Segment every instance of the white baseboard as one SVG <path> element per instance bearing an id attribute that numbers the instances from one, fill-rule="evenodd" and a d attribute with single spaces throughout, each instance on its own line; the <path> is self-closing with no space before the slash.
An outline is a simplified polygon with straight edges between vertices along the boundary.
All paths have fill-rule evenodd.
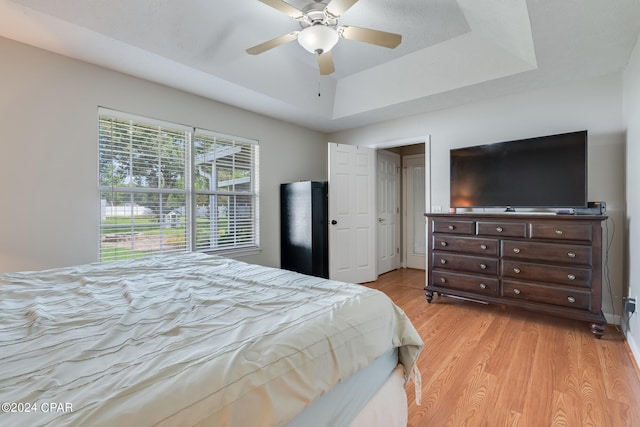
<path id="1" fill-rule="evenodd" d="M 607 313 L 603 313 L 607 324 L 621 325 L 621 316 L 619 315 L 614 315 Z"/>
<path id="2" fill-rule="evenodd" d="M 640 366 L 640 348 L 638 347 L 638 343 L 635 342 L 632 335 L 630 334 L 626 334 L 626 339 L 633 356 L 635 360 L 637 366 Z"/>

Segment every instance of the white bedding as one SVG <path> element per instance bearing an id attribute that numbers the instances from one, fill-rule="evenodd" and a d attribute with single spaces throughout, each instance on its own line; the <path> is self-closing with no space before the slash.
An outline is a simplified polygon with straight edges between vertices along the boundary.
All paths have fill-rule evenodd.
<path id="1" fill-rule="evenodd" d="M 383 294 L 371 289 L 197 253 L 89 265 L 35 272 L 0 274 L 0 402 L 15 403 L 0 415 L 1 426 L 72 425 L 148 426 L 153 425 L 279 426 L 287 422 L 313 400 L 394 347 L 399 347 L 399 360 L 410 374 L 423 343 L 405 314 Z"/>

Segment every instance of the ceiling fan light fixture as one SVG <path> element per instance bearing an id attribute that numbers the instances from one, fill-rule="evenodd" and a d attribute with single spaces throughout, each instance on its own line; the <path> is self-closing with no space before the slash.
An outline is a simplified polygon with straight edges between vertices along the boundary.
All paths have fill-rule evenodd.
<path id="1" fill-rule="evenodd" d="M 337 32 L 334 28 L 323 25 L 312 25 L 302 30 L 298 35 L 297 39 L 300 45 L 306 50 L 311 53 L 317 53 L 319 54 L 330 51 L 337 43 L 339 39 L 339 36 Z"/>

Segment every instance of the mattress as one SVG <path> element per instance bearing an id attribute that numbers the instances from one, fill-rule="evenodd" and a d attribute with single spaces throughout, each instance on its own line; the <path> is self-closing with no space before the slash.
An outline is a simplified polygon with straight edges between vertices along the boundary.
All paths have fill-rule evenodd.
<path id="1" fill-rule="evenodd" d="M 397 349 L 398 361 L 406 367 L 406 382 L 424 345 L 406 315 L 381 292 L 364 287 L 197 253 L 86 265 L 42 271 L 0 274 L 0 400 L 3 404 L 2 424 L 15 426 L 62 425 L 172 426 L 183 425 L 252 426 L 278 426 L 286 424 L 313 402 L 389 351 Z"/>
<path id="2" fill-rule="evenodd" d="M 397 350 L 393 349 L 380 357 L 317 399 L 308 407 L 286 424 L 286 427 L 312 427 L 335 426 L 349 426 L 358 416 L 373 398 L 378 390 L 382 388 L 397 368 L 404 370 L 398 363 Z M 368 424 L 368 427 L 379 425 L 391 427 L 387 424 L 374 424 Z M 403 411 L 407 411 L 406 404 Z"/>

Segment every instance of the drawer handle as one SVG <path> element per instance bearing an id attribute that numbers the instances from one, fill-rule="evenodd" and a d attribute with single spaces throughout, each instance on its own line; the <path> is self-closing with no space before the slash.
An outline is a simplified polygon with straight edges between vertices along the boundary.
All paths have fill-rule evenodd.
<path id="1" fill-rule="evenodd" d="M 514 247 L 513 252 L 517 254 L 520 253 L 521 250 L 519 248 L 515 248 Z"/>
<path id="2" fill-rule="evenodd" d="M 521 269 L 516 267 L 514 268 L 513 269 L 514 273 L 519 274 L 521 271 Z"/>
<path id="3" fill-rule="evenodd" d="M 487 267 L 487 265 L 483 263 L 482 263 L 479 265 L 481 269 L 485 270 Z"/>
<path id="4" fill-rule="evenodd" d="M 513 292 L 515 293 L 513 294 L 519 295 L 521 292 L 521 290 L 517 288 L 514 288 Z"/>
<path id="5" fill-rule="evenodd" d="M 441 264 L 446 264 L 447 262 L 447 260 L 446 259 L 442 259 L 440 260 Z"/>
<path id="6" fill-rule="evenodd" d="M 575 303 L 576 300 L 573 296 L 569 296 L 567 299 L 569 303 Z"/>
<path id="7" fill-rule="evenodd" d="M 440 245 L 443 247 L 446 247 L 447 246 L 447 242 L 443 241 L 441 243 L 440 241 Z"/>
<path id="8" fill-rule="evenodd" d="M 484 290 L 485 289 L 487 288 L 487 285 L 484 283 L 480 283 L 479 287 Z"/>
<path id="9" fill-rule="evenodd" d="M 442 277 L 440 279 L 441 284 L 442 283 L 446 283 L 446 278 Z"/>
<path id="10" fill-rule="evenodd" d="M 557 235 L 561 235 L 563 234 L 563 230 L 556 229 L 555 232 Z"/>
<path id="11" fill-rule="evenodd" d="M 500 233 L 503 231 L 503 227 L 498 226 L 497 228 L 496 226 L 496 231 Z"/>
<path id="12" fill-rule="evenodd" d="M 576 256 L 577 255 L 573 252 L 569 252 L 568 254 L 567 252 L 567 256 L 570 258 L 575 258 Z"/>
<path id="13" fill-rule="evenodd" d="M 481 244 L 480 247 L 482 250 L 486 250 L 487 249 L 487 245 L 483 244 Z"/>
<path id="14" fill-rule="evenodd" d="M 450 230 L 454 230 L 455 228 L 455 226 L 453 225 L 449 225 L 448 228 Z"/>
<path id="15" fill-rule="evenodd" d="M 569 280 L 573 280 L 572 281 L 576 279 L 576 276 L 573 274 L 568 274 L 568 276 L 567 276 Z"/>

